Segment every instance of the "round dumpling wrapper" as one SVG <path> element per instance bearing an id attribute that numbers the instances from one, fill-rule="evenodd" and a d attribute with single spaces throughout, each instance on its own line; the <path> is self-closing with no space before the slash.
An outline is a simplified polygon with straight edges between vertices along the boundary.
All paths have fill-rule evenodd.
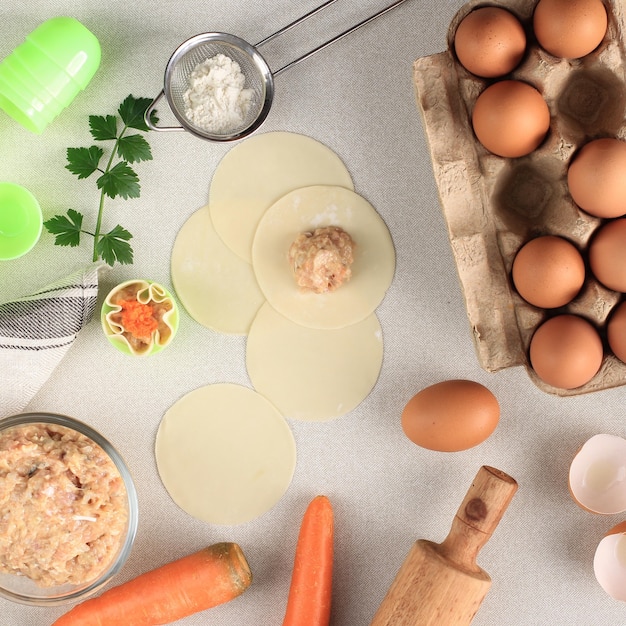
<path id="1" fill-rule="evenodd" d="M 175 403 L 164 415 L 156 436 L 155 450 L 158 472 L 165 487 L 176 504 L 195 518 L 214 524 L 233 525 L 242 524 L 258 517 L 270 510 L 285 493 L 292 480 L 296 462 L 295 440 L 285 419 L 269 401 L 254 390 L 235 384 L 213 384 L 192 391 Z"/>
<path id="2" fill-rule="evenodd" d="M 372 314 L 360 322 L 340 329 L 328 330 L 313 329 L 294 323 L 278 313 L 267 302 L 260 309 L 251 327 L 247 341 L 246 362 L 248 373 L 255 389 L 269 399 L 285 417 L 305 421 L 327 421 L 348 413 L 365 399 L 377 381 L 383 361 L 382 330 L 376 315 Z"/>
<path id="3" fill-rule="evenodd" d="M 171 270 L 172 282 L 179 299 L 191 317 L 202 325 L 220 332 L 241 335 L 246 334 L 258 310 L 265 300 L 258 286 L 251 264 L 239 257 L 224 244 L 213 228 L 208 207 L 203 207 L 191 215 L 181 228 L 174 243 L 171 258 Z"/>
<path id="4" fill-rule="evenodd" d="M 358 322 L 373 313 L 382 300 L 393 279 L 395 268 L 395 251 L 392 239 L 386 224 L 371 204 L 359 194 L 341 187 L 320 185 L 298 189 L 285 195 L 267 210 L 257 228 L 252 250 L 252 265 L 260 288 L 268 302 L 281 314 L 296 323 L 313 328 L 336 329 Z M 338 226 L 350 235 L 354 243 L 354 259 L 351 269 L 352 277 L 334 291 L 322 293 L 307 292 L 297 286 L 288 258 L 289 248 L 299 234 L 328 226 Z"/>
<path id="5" fill-rule="evenodd" d="M 209 191 L 209 204 L 211 216 L 215 229 L 226 245 L 241 258 L 250 262 L 252 244 L 257 226 L 266 209 L 286 193 L 298 188 L 313 185 L 336 185 L 354 189 L 352 179 L 345 165 L 338 155 L 327 146 L 308 136 L 290 132 L 279 131 L 260 134 L 247 139 L 231 149 L 220 162 L 213 175 Z"/>

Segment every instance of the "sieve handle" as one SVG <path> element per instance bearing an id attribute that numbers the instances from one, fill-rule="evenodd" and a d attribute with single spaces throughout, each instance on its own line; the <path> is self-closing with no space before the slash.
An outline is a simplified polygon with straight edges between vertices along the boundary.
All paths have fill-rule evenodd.
<path id="1" fill-rule="evenodd" d="M 158 102 L 164 97 L 165 93 L 163 88 L 160 93 L 152 102 L 146 110 L 144 116 L 144 120 L 149 129 L 155 131 L 167 132 L 178 131 L 184 131 L 185 129 L 181 126 L 158 126 L 152 123 L 151 116 L 155 109 Z"/>
<path id="2" fill-rule="evenodd" d="M 275 76 L 294 66 L 342 39 L 348 35 L 356 31 L 404 3 L 407 0 L 396 0 L 394 2 L 367 18 L 345 30 L 336 36 L 276 70 L 271 73 Z M 285 27 L 273 35 L 272 35 L 256 45 L 261 45 L 272 39 L 278 34 L 282 33 L 323 9 L 332 4 L 335 0 L 327 0 L 327 1 L 306 15 Z"/>

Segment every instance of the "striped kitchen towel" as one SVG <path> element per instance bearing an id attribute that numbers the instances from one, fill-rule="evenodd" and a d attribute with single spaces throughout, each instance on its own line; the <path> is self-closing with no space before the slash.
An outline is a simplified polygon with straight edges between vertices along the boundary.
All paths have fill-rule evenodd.
<path id="1" fill-rule="evenodd" d="M 93 265 L 44 288 L 31 295 L 0 305 L 0 417 L 19 413 L 39 390 L 74 342 L 78 333 L 91 319 L 97 303 L 99 265 Z"/>

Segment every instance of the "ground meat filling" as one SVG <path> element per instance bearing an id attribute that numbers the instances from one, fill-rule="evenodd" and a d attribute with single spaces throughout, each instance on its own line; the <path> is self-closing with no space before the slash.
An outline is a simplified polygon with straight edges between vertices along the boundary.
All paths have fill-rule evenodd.
<path id="1" fill-rule="evenodd" d="M 316 229 L 312 232 L 301 233 L 292 244 L 289 250 L 289 259 L 297 285 L 305 291 L 311 291 L 318 294 L 334 291 L 351 278 L 351 266 L 354 260 L 354 249 L 355 245 L 349 234 L 339 227 L 331 226 Z"/>
<path id="2" fill-rule="evenodd" d="M 123 481 L 116 467 L 104 451 L 90 439 L 71 429 L 51 424 L 29 424 L 8 429 L 0 434 L 0 572 L 27 576 L 44 588 L 71 583 L 80 584 L 93 580 L 111 563 L 123 540 L 127 522 L 127 496 Z"/>

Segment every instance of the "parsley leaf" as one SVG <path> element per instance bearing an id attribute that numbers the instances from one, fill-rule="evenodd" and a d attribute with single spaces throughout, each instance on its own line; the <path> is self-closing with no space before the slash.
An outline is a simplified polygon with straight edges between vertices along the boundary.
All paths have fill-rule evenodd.
<path id="1" fill-rule="evenodd" d="M 133 250 L 129 243 L 132 235 L 119 224 L 108 233 L 102 233 L 103 216 L 105 196 L 113 199 L 119 196 L 125 199 L 140 197 L 139 177 L 130 164 L 153 159 L 150 146 L 142 134 L 126 134 L 129 129 L 149 131 L 144 117 L 153 100 L 146 98 L 136 98 L 130 95 L 120 104 L 116 115 L 89 115 L 89 131 L 95 141 L 114 141 L 105 164 L 101 165 L 105 150 L 98 146 L 67 149 L 67 169 L 80 179 L 87 178 L 97 171 L 101 173 L 95 182 L 101 193 L 94 232 L 82 229 L 84 215 L 72 209 L 68 210 L 66 215 L 57 215 L 44 222 L 46 229 L 55 236 L 55 245 L 68 246 L 79 246 L 82 232 L 94 238 L 92 261 L 96 262 L 100 258 L 112 266 L 117 262 L 130 265 L 133 261 Z M 156 124 L 159 120 L 153 110 L 149 118 Z M 116 156 L 119 162 L 114 163 Z"/>
<path id="2" fill-rule="evenodd" d="M 119 195 L 125 199 L 139 197 L 140 191 L 139 178 L 135 172 L 125 161 L 121 161 L 97 179 L 97 186 L 109 197 L 113 199 Z"/>
<path id="3" fill-rule="evenodd" d="M 104 153 L 102 149 L 96 146 L 88 148 L 67 148 L 67 157 L 68 163 L 66 167 L 70 172 L 78 176 L 79 179 L 87 178 L 97 170 L 101 159 Z"/>
<path id="4" fill-rule="evenodd" d="M 118 225 L 108 233 L 102 235 L 98 241 L 96 246 L 96 250 L 99 256 L 107 263 L 112 266 L 116 261 L 122 264 L 132 264 L 133 260 L 133 253 L 132 248 L 128 242 L 133 237 L 128 231 L 119 225 Z"/>
<path id="5" fill-rule="evenodd" d="M 119 107 L 118 112 L 122 120 L 127 127 L 145 131 L 149 130 L 145 122 L 144 116 L 147 109 L 153 101 L 148 98 L 135 98 L 130 94 L 122 103 Z"/>
<path id="6" fill-rule="evenodd" d="M 44 225 L 49 232 L 55 235 L 55 245 L 75 247 L 79 245 L 83 219 L 83 215 L 72 209 L 68 209 L 67 216 L 61 215 L 55 216 L 44 222 Z"/>
<path id="7" fill-rule="evenodd" d="M 90 132 L 94 139 L 99 141 L 104 140 L 113 140 L 117 138 L 117 119 L 114 115 L 100 116 L 90 115 L 89 120 Z"/>
<path id="8" fill-rule="evenodd" d="M 129 163 L 132 163 L 141 161 L 152 160 L 152 156 L 151 149 L 147 141 L 140 134 L 136 134 L 120 137 L 118 144 L 118 153 L 120 157 Z"/>

